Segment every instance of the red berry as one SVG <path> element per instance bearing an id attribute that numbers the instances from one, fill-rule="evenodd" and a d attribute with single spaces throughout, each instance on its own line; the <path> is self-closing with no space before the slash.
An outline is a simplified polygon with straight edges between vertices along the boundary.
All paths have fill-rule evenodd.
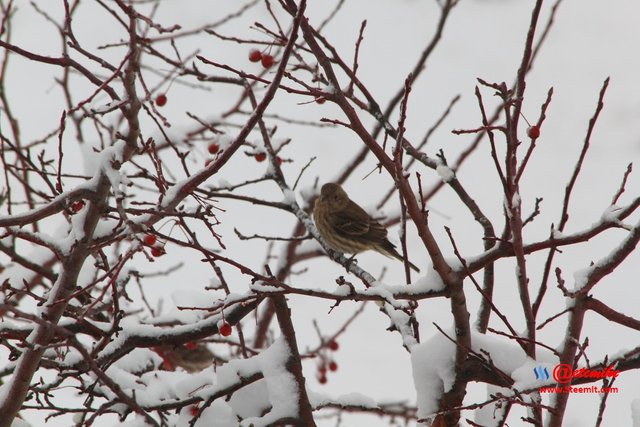
<path id="1" fill-rule="evenodd" d="M 219 151 L 219 147 L 217 144 L 213 143 L 212 143 L 208 146 L 208 150 L 210 154 L 214 154 L 218 152 Z"/>
<path id="2" fill-rule="evenodd" d="M 540 135 L 540 129 L 538 126 L 534 125 L 532 126 L 530 126 L 527 130 L 527 134 L 530 138 L 535 139 L 539 137 Z"/>
<path id="3" fill-rule="evenodd" d="M 328 366 L 329 370 L 335 372 L 338 368 L 338 366 L 336 362 L 335 361 L 331 361 Z"/>
<path id="4" fill-rule="evenodd" d="M 219 331 L 220 335 L 225 336 L 225 337 L 230 335 L 232 332 L 232 327 L 229 323 L 225 322 L 219 327 Z"/>
<path id="5" fill-rule="evenodd" d="M 326 98 L 322 97 L 316 97 L 315 100 L 316 103 L 319 104 L 324 104 L 326 102 Z"/>
<path id="6" fill-rule="evenodd" d="M 280 166 L 282 164 L 283 160 L 278 156 L 276 156 L 275 160 L 275 164 L 278 166 Z"/>
<path id="7" fill-rule="evenodd" d="M 184 347 L 188 350 L 194 350 L 197 346 L 196 342 L 192 341 L 190 341 L 186 343 L 185 342 Z"/>
<path id="8" fill-rule="evenodd" d="M 156 236 L 154 235 L 148 234 L 144 236 L 143 239 L 144 244 L 149 245 L 147 246 L 152 246 L 154 245 L 156 241 Z"/>
<path id="9" fill-rule="evenodd" d="M 166 252 L 163 246 L 155 246 L 151 248 L 151 252 L 152 256 L 157 257 L 159 257 L 165 254 Z"/>
<path id="10" fill-rule="evenodd" d="M 321 384 L 325 384 L 327 383 L 327 379 L 326 375 L 321 375 L 317 377 L 319 383 Z"/>
<path id="11" fill-rule="evenodd" d="M 191 416 L 196 416 L 198 413 L 199 409 L 198 405 L 191 405 L 189 408 L 189 412 Z"/>
<path id="12" fill-rule="evenodd" d="M 155 101 L 156 105 L 160 107 L 164 106 L 166 104 L 167 100 L 167 96 L 164 94 L 160 94 L 156 97 Z"/>
<path id="13" fill-rule="evenodd" d="M 261 63 L 264 68 L 267 69 L 271 67 L 274 63 L 274 59 L 272 55 L 266 54 L 261 56 Z"/>
<path id="14" fill-rule="evenodd" d="M 266 158 L 266 153 L 262 152 L 258 153 L 256 153 L 254 157 L 257 162 L 263 162 Z"/>
<path id="15" fill-rule="evenodd" d="M 262 55 L 260 51 L 256 49 L 252 49 L 249 53 L 249 60 L 252 62 L 257 62 L 261 61 L 262 57 Z"/>
<path id="16" fill-rule="evenodd" d="M 328 348 L 333 351 L 334 351 L 338 350 L 339 346 L 337 342 L 333 340 L 328 343 Z"/>
<path id="17" fill-rule="evenodd" d="M 80 200 L 75 200 L 70 206 L 70 208 L 73 213 L 76 213 L 80 211 L 84 206 L 84 201 Z"/>

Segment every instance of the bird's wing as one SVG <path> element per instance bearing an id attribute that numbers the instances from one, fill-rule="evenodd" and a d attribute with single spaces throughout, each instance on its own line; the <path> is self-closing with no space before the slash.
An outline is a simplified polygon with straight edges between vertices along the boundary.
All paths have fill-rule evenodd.
<path id="1" fill-rule="evenodd" d="M 366 234 L 366 238 L 370 241 L 375 242 L 383 242 L 387 241 L 388 243 L 387 236 L 387 230 L 384 226 L 374 219 L 370 218 L 369 226 L 369 230 Z"/>
<path id="2" fill-rule="evenodd" d="M 332 225 L 341 233 L 365 241 L 376 243 L 386 241 L 387 232 L 386 228 L 377 221 L 373 219 L 358 205 L 354 202 L 350 202 L 346 209 L 338 211 L 334 216 L 335 220 Z"/>
<path id="3" fill-rule="evenodd" d="M 331 225 L 339 232 L 345 235 L 356 236 L 361 236 L 365 234 L 369 231 L 371 218 L 369 216 L 363 209 L 351 200 L 346 208 L 335 212 L 331 217 Z"/>

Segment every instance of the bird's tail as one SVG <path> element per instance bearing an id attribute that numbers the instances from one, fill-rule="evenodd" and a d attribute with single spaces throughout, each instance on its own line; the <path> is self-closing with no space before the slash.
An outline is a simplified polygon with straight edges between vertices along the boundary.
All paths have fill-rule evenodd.
<path id="1" fill-rule="evenodd" d="M 398 252 L 393 244 L 387 240 L 388 244 L 384 244 L 380 249 L 380 253 L 381 252 L 386 255 L 397 259 L 404 263 L 405 259 Z M 414 264 L 407 260 L 409 267 L 418 273 L 420 272 L 419 268 L 414 265 Z"/>
<path id="2" fill-rule="evenodd" d="M 420 272 L 419 268 L 409 261 L 407 259 L 407 262 L 410 268 L 414 270 L 415 272 L 420 273 Z M 400 256 L 397 258 L 403 262 L 406 260 Z"/>

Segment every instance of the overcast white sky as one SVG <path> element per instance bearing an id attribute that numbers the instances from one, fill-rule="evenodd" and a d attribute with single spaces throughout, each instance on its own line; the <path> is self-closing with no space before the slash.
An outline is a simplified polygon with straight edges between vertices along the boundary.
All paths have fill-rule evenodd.
<path id="1" fill-rule="evenodd" d="M 527 241 L 546 239 L 552 222 L 558 223 L 561 201 L 605 77 L 612 77 L 603 111 L 592 140 L 592 146 L 573 195 L 568 232 L 580 230 L 598 221 L 618 186 L 628 162 L 640 159 L 640 49 L 639 2 L 629 0 L 613 2 L 565 0 L 561 5 L 553 28 L 529 78 L 523 113 L 533 122 L 550 86 L 555 91 L 542 134 L 522 186 L 523 211 L 531 211 L 536 197 L 544 197 L 541 214 L 525 233 Z M 406 137 L 419 141 L 456 94 L 463 97 L 426 149 L 431 156 L 442 148 L 450 161 L 465 148 L 470 138 L 451 134 L 451 129 L 479 127 L 480 118 L 474 94 L 477 76 L 492 82 L 512 82 L 521 58 L 532 2 L 519 0 L 462 0 L 453 12 L 441 42 L 411 94 Z M 433 0 L 348 0 L 324 35 L 350 60 L 361 20 L 368 22 L 360 57 L 360 76 L 382 106 L 397 92 L 432 33 L 439 13 Z M 410 359 L 397 334 L 385 331 L 389 321 L 371 303 L 342 339 L 335 357 L 340 369 L 324 386 L 316 382 L 313 361 L 304 362 L 309 389 L 334 396 L 354 392 L 364 393 L 379 401 L 415 400 Z M 361 145 L 356 136 L 343 129 L 311 128 L 281 123 L 277 136 L 294 140 L 282 154 L 293 161 L 282 166 L 291 184 L 310 156 L 318 157 L 301 180 L 303 186 L 332 180 Z M 54 82 L 61 70 L 13 58 L 8 89 L 16 117 L 23 118 L 22 135 L 27 141 L 46 135 L 60 120 L 62 97 Z M 295 221 L 293 216 L 222 200 L 219 229 L 230 255 L 259 270 L 266 256 L 264 243 L 238 241 L 233 232 L 234 226 L 246 234 L 288 235 Z M 481 230 L 451 191 L 443 190 L 433 201 L 430 225 L 448 257 L 453 255 L 442 226 L 450 226 L 465 256 L 481 253 Z M 226 88 L 207 92 L 185 89 L 176 83 L 170 88 L 168 105 L 163 109 L 176 135 L 190 122 L 184 111 L 211 117 L 227 109 L 237 92 Z M 502 194 L 485 143 L 457 175 L 500 231 L 502 224 Z M 301 349 L 318 344 L 312 319 L 329 335 L 356 309 L 356 305 L 344 303 L 327 315 L 330 304 L 293 296 L 291 304 Z M 188 29 L 212 22 L 237 7 L 238 1 L 163 1 L 155 21 L 167 26 L 177 23 Z M 595 294 L 623 313 L 635 316 L 640 298 L 638 279 L 638 252 L 596 289 Z M 610 323 L 595 315 L 587 315 L 584 329 L 589 338 L 588 356 L 592 362 L 638 345 L 638 334 Z M 54 57 L 61 49 L 50 26 L 24 3 L 15 18 L 13 42 Z M 169 308 L 174 292 L 202 289 L 211 273 L 197 262 L 188 268 L 148 283 L 145 290 L 152 300 L 163 299 Z M 88 1 L 74 21 L 77 36 L 88 48 L 120 40 L 124 34 Z M 198 47 L 203 55 L 256 73 L 260 67 L 247 61 L 248 46 L 221 42 L 211 37 L 194 37 L 177 43 L 184 52 Z M 569 281 L 573 272 L 606 255 L 625 234 L 617 229 L 582 247 L 566 249 L 556 258 Z M 630 401 L 640 397 L 639 372 L 625 372 L 615 381 L 621 393 L 609 397 L 604 426 L 630 425 Z M 376 166 L 370 158 L 344 187 L 364 207 L 374 207 L 392 182 L 384 175 L 361 179 Z M 496 302 L 521 331 L 524 329 L 512 262 L 497 263 Z M 322 117 L 343 118 L 332 105 L 300 104 L 304 99 L 281 92 L 267 112 L 316 121 Z M 308 272 L 290 279 L 295 286 L 332 290 L 343 270 L 324 258 L 307 262 Z M 422 301 L 418 313 L 423 341 L 436 334 L 433 321 L 446 329 L 452 324 L 447 301 Z M 565 419 L 567 426 L 592 425 L 599 401 L 597 396 L 572 396 Z M 212 182 L 223 179 L 233 183 L 262 174 L 267 166 L 237 155 Z M 373 253 L 358 256 L 359 265 L 377 276 L 382 264 L 389 267 L 384 283 L 402 284 L 402 266 Z M 259 7 L 219 31 L 259 39 L 263 37 L 250 27 L 255 20 L 269 22 L 265 7 Z M 553 347 L 561 345 L 566 316 L 541 332 L 539 339 Z M 65 133 L 65 165 L 83 171 L 72 131 Z M 539 317 L 543 319 L 563 309 L 565 302 L 559 291 L 553 287 Z M 324 19 L 335 2 L 310 1 L 307 14 L 314 24 Z M 386 419 L 346 415 L 344 425 L 351 427 L 389 425 Z M 409 239 L 413 263 L 426 266 L 427 256 L 411 227 Z M 530 258 L 531 284 L 539 284 L 544 257 L 536 256 Z M 230 282 L 237 293 L 247 290 L 248 281 L 229 269 Z M 636 174 L 631 177 L 623 203 L 638 195 L 640 184 Z M 275 201 L 282 197 L 273 184 L 255 187 Z M 472 290 L 467 293 L 472 320 L 476 317 L 479 296 Z M 467 402 L 481 399 L 486 387 L 472 384 Z M 177 249 L 161 260 L 167 267 L 181 258 Z M 39 1 L 59 16 L 60 3 Z M 143 270 L 157 268 L 139 256 L 137 265 Z M 159 134 L 150 122 L 142 130 L 146 136 Z M 52 420 L 47 425 L 69 426 L 69 420 Z M 483 88 L 484 100 L 495 105 L 491 92 Z M 423 172 L 429 183 L 438 181 L 436 173 Z M 545 23 L 551 4 L 545 5 L 541 22 Z M 396 212 L 395 197 L 384 211 Z M 320 426 L 335 426 L 335 421 L 318 421 Z M 113 425 L 111 419 L 99 421 L 96 425 Z M 87 90 L 87 85 L 79 85 L 78 94 Z M 205 158 L 205 149 L 192 157 Z"/>

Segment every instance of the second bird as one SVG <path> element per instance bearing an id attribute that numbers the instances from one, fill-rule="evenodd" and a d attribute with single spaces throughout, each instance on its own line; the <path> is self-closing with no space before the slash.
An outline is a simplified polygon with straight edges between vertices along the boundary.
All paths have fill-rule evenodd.
<path id="1" fill-rule="evenodd" d="M 403 257 L 399 254 L 394 245 L 388 240 L 386 228 L 368 215 L 364 209 L 350 199 L 344 190 L 336 183 L 327 183 L 322 186 L 320 196 L 316 199 L 313 214 L 317 229 L 322 237 L 331 248 L 339 252 L 355 254 L 368 250 L 374 250 L 384 255 L 404 261 Z M 415 265 L 409 262 L 409 266 L 418 273 L 420 271 Z"/>

